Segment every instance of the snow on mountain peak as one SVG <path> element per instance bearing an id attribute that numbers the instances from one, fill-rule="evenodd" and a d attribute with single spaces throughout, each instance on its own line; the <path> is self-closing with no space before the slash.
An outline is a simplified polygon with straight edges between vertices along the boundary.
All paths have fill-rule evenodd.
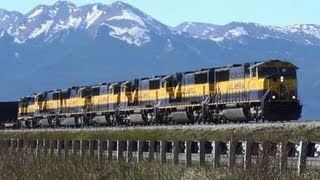
<path id="1" fill-rule="evenodd" d="M 39 15 L 39 14 L 43 12 L 43 8 L 42 8 L 35 10 L 32 14 L 28 16 L 28 19 L 31 19 Z"/>
<path id="2" fill-rule="evenodd" d="M 320 26 L 309 24 L 295 24 L 297 25 L 287 26 L 285 27 L 284 30 L 291 33 L 297 33 L 302 32 L 308 35 L 313 36 L 320 39 Z"/>
<path id="3" fill-rule="evenodd" d="M 121 1 L 116 1 L 110 4 L 108 5 L 112 7 L 123 8 L 132 8 L 134 7 L 129 4 L 125 3 Z"/>
<path id="4" fill-rule="evenodd" d="M 8 15 L 4 15 L 1 20 L 2 22 L 10 18 L 9 17 Z"/>
<path id="5" fill-rule="evenodd" d="M 65 8 L 63 7 L 72 8 L 76 8 L 76 5 L 68 1 L 60 0 L 59 0 L 52 6 L 59 8 Z"/>
<path id="6" fill-rule="evenodd" d="M 131 20 L 136 22 L 140 24 L 141 26 L 146 27 L 145 23 L 143 21 L 140 17 L 129 10 L 122 10 L 122 14 L 119 16 L 115 16 L 111 17 L 108 19 L 109 21 L 116 20 Z"/>
<path id="7" fill-rule="evenodd" d="M 63 33 L 76 29 L 87 32 L 92 38 L 96 37 L 99 27 L 105 25 L 109 26 L 107 35 L 108 35 L 126 42 L 129 44 L 133 44 L 139 46 L 150 41 L 151 37 L 148 33 L 159 34 L 157 35 L 168 34 L 175 32 L 167 26 L 158 21 L 136 8 L 128 4 L 119 1 L 106 5 L 98 3 L 81 6 L 77 6 L 74 4 L 67 1 L 61 1 L 61 0 L 50 6 L 46 5 L 39 5 L 25 15 L 21 15 L 20 22 L 13 23 L 13 18 L 3 15 L 2 10 L 0 13 L 0 29 L 4 29 L 8 34 L 14 38 L 16 43 L 23 43 L 29 39 L 42 38 L 42 40 L 49 43 L 58 38 L 64 38 Z"/>
<path id="8" fill-rule="evenodd" d="M 186 23 L 185 27 L 181 30 L 184 32 L 187 32 L 188 30 L 193 24 L 192 22 L 186 22 Z"/>
<path id="9" fill-rule="evenodd" d="M 242 27 L 237 27 L 228 31 L 229 34 L 235 37 L 238 37 L 244 35 L 248 35 L 248 32 Z"/>
<path id="10" fill-rule="evenodd" d="M 53 4 L 54 10 L 59 11 L 57 10 L 62 11 L 69 11 L 67 12 L 72 13 L 78 10 L 78 7 L 74 4 L 70 2 L 66 1 L 57 1 L 54 5 Z"/>
<path id="11" fill-rule="evenodd" d="M 121 28 L 109 25 L 106 26 L 110 27 L 113 31 L 112 31 L 108 34 L 118 39 L 125 41 L 129 44 L 134 44 L 138 46 L 140 46 L 150 41 L 150 36 L 146 35 L 146 30 L 143 29 L 139 27 L 135 26 L 131 28 Z"/>
<path id="12" fill-rule="evenodd" d="M 320 25 L 304 24 L 281 27 L 265 25 L 254 23 L 238 22 L 234 22 L 224 25 L 216 25 L 207 23 L 191 22 L 184 22 L 174 28 L 165 25 L 131 5 L 118 1 L 107 5 L 96 3 L 82 6 L 78 6 L 67 1 L 60 0 L 50 6 L 44 5 L 40 5 L 25 15 L 0 9 L 0 35 L 2 36 L 6 33 L 14 38 L 17 43 L 22 43 L 29 39 L 33 39 L 39 36 L 45 41 L 52 42 L 51 40 L 59 38 L 64 38 L 63 33 L 68 32 L 75 29 L 86 32 L 94 39 L 100 26 L 108 26 L 106 35 L 108 35 L 134 45 L 140 46 L 150 41 L 153 35 L 177 35 L 214 41 L 220 44 L 232 40 L 240 43 L 246 42 L 246 38 L 265 39 L 269 38 L 282 39 L 308 45 L 320 45 Z"/>
<path id="13" fill-rule="evenodd" d="M 97 5 L 95 5 L 92 7 L 92 11 L 87 13 L 86 20 L 87 24 L 86 28 L 88 28 L 101 16 L 104 12 L 98 9 Z"/>
<path id="14" fill-rule="evenodd" d="M 248 37 L 258 39 L 265 39 L 269 38 L 278 39 L 283 39 L 289 41 L 293 41 L 300 44 L 311 45 L 320 45 L 320 26 L 311 24 L 303 24 L 281 27 L 260 24 L 256 23 L 236 22 L 232 22 L 225 25 L 217 25 L 193 22 L 186 22 L 177 26 L 176 29 L 189 35 L 194 38 L 206 39 L 221 43 L 225 40 L 232 40 L 237 41 L 241 43 L 245 42 L 244 38 Z"/>
<path id="15" fill-rule="evenodd" d="M 40 28 L 36 28 L 31 34 L 29 37 L 30 39 L 35 38 L 43 33 L 47 34 L 50 28 L 53 23 L 53 21 L 52 20 L 48 20 L 46 23 L 42 24 Z"/>
<path id="16" fill-rule="evenodd" d="M 64 30 L 72 28 L 78 28 L 82 21 L 82 18 L 80 17 L 76 17 L 70 16 L 68 20 L 69 21 L 64 22 L 60 22 L 60 24 L 55 25 L 53 29 L 53 32 L 56 33 L 60 31 L 60 30 Z"/>

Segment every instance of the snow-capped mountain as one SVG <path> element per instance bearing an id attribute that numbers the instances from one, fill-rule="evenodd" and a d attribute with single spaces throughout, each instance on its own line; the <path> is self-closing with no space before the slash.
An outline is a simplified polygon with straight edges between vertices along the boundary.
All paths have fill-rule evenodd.
<path id="1" fill-rule="evenodd" d="M 109 31 L 108 35 L 134 45 L 140 46 L 150 41 L 150 34 L 172 34 L 182 32 L 194 38 L 205 39 L 220 43 L 231 41 L 236 41 L 240 43 L 247 43 L 246 38 L 254 38 L 258 39 L 277 38 L 307 45 L 320 45 L 320 26 L 311 24 L 294 25 L 283 27 L 279 27 L 254 23 L 248 23 L 234 22 L 224 25 L 217 25 L 205 23 L 187 22 L 181 24 L 174 28 L 171 28 L 163 24 L 136 8 L 128 4 L 118 1 L 109 5 L 101 4 L 92 4 L 79 7 L 72 3 L 65 1 L 57 1 L 53 6 L 40 5 L 24 15 L 18 12 L 9 12 L 5 10 L 0 10 L 0 36 L 3 36 L 5 32 L 14 37 L 16 43 L 23 43 L 26 41 L 39 38 L 47 42 L 51 42 L 57 39 L 65 38 L 65 33 L 69 33 L 70 31 L 83 30 L 87 31 L 91 37 L 95 37 L 99 29 L 105 26 Z"/>
<path id="2" fill-rule="evenodd" d="M 280 59 L 292 61 L 299 67 L 299 92 L 304 105 L 303 114 L 304 119 L 319 117 L 318 108 L 320 85 L 320 61 L 320 26 L 310 24 L 294 25 L 279 27 L 254 23 L 232 22 L 225 25 L 217 25 L 205 23 L 187 22 L 174 27 L 170 27 L 160 22 L 131 5 L 119 1 L 111 4 L 90 4 L 81 6 L 65 1 L 58 1 L 52 5 L 39 5 L 26 14 L 0 9 L 0 81 L 2 85 L 0 89 L 0 100 L 15 100 L 24 95 L 41 91 L 73 86 L 115 81 L 196 69 L 260 60 L 273 59 Z"/>
<path id="3" fill-rule="evenodd" d="M 13 32 L 15 28 L 14 26 L 19 23 L 20 19 L 24 16 L 22 14 L 18 12 L 12 11 L 11 12 L 3 9 L 0 9 L 0 36 L 1 38 L 4 34 L 5 33 L 13 34 Z"/>
<path id="4" fill-rule="evenodd" d="M 7 29 L 7 33 L 15 38 L 15 42 L 20 43 L 33 39 L 40 38 L 45 41 L 51 42 L 60 37 L 62 32 L 66 33 L 77 30 L 86 30 L 94 38 L 99 28 L 106 26 L 109 30 L 109 35 L 124 41 L 130 44 L 134 44 L 139 46 L 150 41 L 150 32 L 159 34 L 170 33 L 168 27 L 152 18 L 134 7 L 121 2 L 116 2 L 109 5 L 99 4 L 92 4 L 78 7 L 74 4 L 66 1 L 57 1 L 53 6 L 40 5 L 35 8 L 23 16 L 19 16 L 12 13 L 4 12 L 5 16 L 11 18 L 3 18 L 0 24 L 0 28 Z M 12 29 L 8 28 L 8 24 L 13 24 Z"/>
<path id="5" fill-rule="evenodd" d="M 204 39 L 208 39 L 212 40 L 216 42 L 221 42 L 231 40 L 242 40 L 248 37 L 253 38 L 259 39 L 276 38 L 291 41 L 302 44 L 309 45 L 320 45 L 320 26 L 313 24 L 300 24 L 282 27 L 273 26 L 254 23 L 231 22 L 231 23 L 221 26 L 222 25 L 217 25 L 201 23 L 186 22 L 177 26 L 177 30 L 188 33 L 192 37 Z"/>

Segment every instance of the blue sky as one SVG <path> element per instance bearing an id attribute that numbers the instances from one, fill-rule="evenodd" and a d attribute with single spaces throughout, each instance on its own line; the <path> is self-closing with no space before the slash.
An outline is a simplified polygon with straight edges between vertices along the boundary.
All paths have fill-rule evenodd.
<path id="1" fill-rule="evenodd" d="M 136 7 L 162 22 L 168 25 L 173 26 L 185 21 L 189 21 L 204 22 L 223 25 L 232 21 L 255 22 L 264 24 L 282 26 L 296 24 L 320 24 L 320 0 L 254 0 L 174 0 L 122 0 Z M 54 4 L 56 0 L 0 0 L 0 8 L 11 10 L 15 10 L 26 13 L 39 4 Z M 114 2 L 114 0 L 68 0 L 76 4 L 80 5 L 99 2 L 100 3 L 108 4 Z"/>

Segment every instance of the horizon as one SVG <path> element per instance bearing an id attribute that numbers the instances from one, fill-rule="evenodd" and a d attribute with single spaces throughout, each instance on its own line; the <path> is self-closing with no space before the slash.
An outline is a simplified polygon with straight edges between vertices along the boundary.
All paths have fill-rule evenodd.
<path id="1" fill-rule="evenodd" d="M 122 2 L 129 4 L 135 7 L 161 22 L 169 26 L 174 27 L 184 22 L 195 22 L 219 25 L 224 25 L 232 22 L 255 23 L 280 27 L 291 26 L 297 24 L 320 24 L 319 20 L 317 18 L 317 7 L 320 6 L 320 1 L 311 0 L 307 3 L 297 2 L 293 3 L 289 0 L 286 0 L 279 2 L 275 0 L 255 2 L 249 0 L 235 1 L 237 2 L 227 1 L 221 2 L 206 0 L 201 1 L 201 3 L 192 1 L 187 3 L 182 3 L 183 1 L 179 0 L 172 2 L 168 0 L 164 0 L 160 2 L 144 2 L 133 0 L 123 0 Z M 18 0 L 13 0 L 9 1 L 4 1 L 0 2 L 0 8 L 12 11 L 17 11 L 25 15 L 37 6 L 41 4 L 48 5 L 54 5 L 58 0 L 43 0 L 40 4 L 38 0 L 30 0 L 27 2 L 21 2 Z M 78 6 L 97 3 L 110 4 L 117 1 L 114 0 L 66 0 Z M 299 17 L 292 18 L 297 12 L 299 12 Z M 277 3 L 277 7 L 273 5 Z M 220 7 L 218 8 L 210 8 L 212 7 Z M 167 9 L 164 13 L 163 9 Z M 225 16 L 218 16 L 222 14 Z"/>

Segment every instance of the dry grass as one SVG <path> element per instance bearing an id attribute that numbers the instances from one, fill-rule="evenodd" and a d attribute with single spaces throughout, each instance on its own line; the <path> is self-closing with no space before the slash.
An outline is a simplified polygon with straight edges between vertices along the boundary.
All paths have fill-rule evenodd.
<path id="1" fill-rule="evenodd" d="M 131 180 L 140 179 L 320 179 L 320 172 L 313 171 L 309 171 L 301 175 L 297 175 L 296 171 L 279 171 L 279 166 L 271 156 L 267 159 L 258 161 L 255 165 L 244 171 L 242 166 L 236 167 L 231 169 L 223 167 L 219 168 L 193 166 L 176 165 L 171 163 L 163 164 L 156 162 L 149 163 L 149 162 L 130 163 L 120 162 L 98 161 L 94 158 L 71 156 L 66 157 L 48 156 L 34 156 L 33 154 L 20 152 L 21 153 L 10 152 L 5 148 L 0 148 L 0 179 L 133 179 Z M 271 141 L 297 141 L 301 140 L 320 141 L 320 130 L 318 127 L 312 128 L 300 127 L 291 129 L 273 128 L 267 128 L 252 130 L 231 129 L 225 130 L 200 130 L 180 129 L 176 130 L 170 129 L 127 130 L 101 131 L 57 132 L 0 132 L 0 139 L 23 139 L 27 140 L 42 139 L 71 139 L 87 140 L 91 139 L 98 140 L 109 140 L 177 140 L 181 141 L 188 140 L 229 140 L 233 138 L 235 140 L 249 140 L 262 141 L 266 140 Z"/>
<path id="2" fill-rule="evenodd" d="M 5 131 L 0 133 L 0 139 L 25 139 L 29 140 L 36 139 L 63 139 L 96 140 L 177 140 L 181 141 L 188 140 L 228 140 L 232 139 L 239 140 L 247 140 L 262 141 L 267 140 L 276 142 L 279 141 L 298 141 L 302 140 L 315 141 L 320 141 L 320 127 L 308 127 L 301 126 L 294 128 L 279 128 L 271 127 L 273 128 L 249 129 L 234 128 L 219 130 L 210 130 L 206 129 L 202 130 L 196 129 L 167 129 L 163 128 L 151 129 L 123 129 L 108 131 L 109 130 L 89 131 L 59 131 L 37 132 L 16 132 Z"/>
<path id="3" fill-rule="evenodd" d="M 65 157 L 59 157 L 55 155 L 51 156 L 44 156 L 43 154 L 39 156 L 26 152 L 11 152 L 5 148 L 1 148 L 0 161 L 0 166 L 1 170 L 0 179 L 114 179 L 118 180 L 127 179 L 132 180 L 139 179 L 184 179 L 188 180 L 195 179 L 265 179 L 320 179 L 320 172 L 307 172 L 299 176 L 295 171 L 280 171 L 277 165 L 273 163 L 272 158 L 265 161 L 260 161 L 254 165 L 253 164 L 249 170 L 244 171 L 242 166 L 239 166 L 232 169 L 222 167 L 220 168 L 213 168 L 210 166 L 190 166 L 178 165 L 170 163 L 162 164 L 158 162 L 130 162 L 132 163 L 108 161 L 104 160 L 99 161 L 95 158 L 81 157 L 72 155 Z"/>

